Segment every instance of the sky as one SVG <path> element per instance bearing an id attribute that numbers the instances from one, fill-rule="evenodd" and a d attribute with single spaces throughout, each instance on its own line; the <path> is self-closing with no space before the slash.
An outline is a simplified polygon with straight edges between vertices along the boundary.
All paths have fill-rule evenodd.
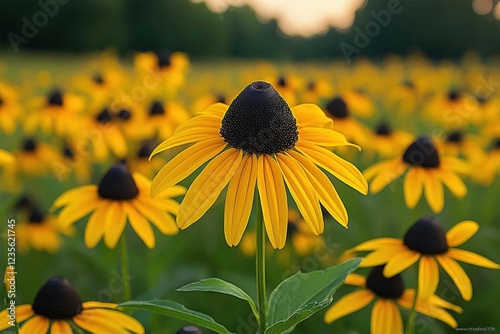
<path id="1" fill-rule="evenodd" d="M 267 21 L 273 18 L 277 19 L 279 27 L 285 34 L 293 36 L 296 35 L 308 37 L 324 33 L 331 27 L 342 29 L 346 29 L 350 27 L 354 21 L 356 10 L 364 6 L 365 0 L 256 0 L 191 0 L 195 2 L 206 2 L 208 7 L 214 12 L 221 13 L 228 9 L 231 6 L 239 7 L 247 4 L 254 8 L 260 20 Z"/>

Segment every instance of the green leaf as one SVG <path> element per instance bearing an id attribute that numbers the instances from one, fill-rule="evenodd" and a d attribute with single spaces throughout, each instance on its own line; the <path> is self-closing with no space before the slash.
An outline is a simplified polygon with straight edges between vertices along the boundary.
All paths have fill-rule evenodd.
<path id="1" fill-rule="evenodd" d="M 206 278 L 208 279 L 203 279 L 198 282 L 190 283 L 182 287 L 177 289 L 177 291 L 196 291 L 215 292 L 233 296 L 240 299 L 247 301 L 256 319 L 259 319 L 259 315 L 255 304 L 252 298 L 244 291 L 240 288 L 231 283 L 230 283 L 218 278 Z"/>
<path id="2" fill-rule="evenodd" d="M 183 305 L 173 301 L 167 300 L 153 300 L 149 301 L 130 301 L 119 304 L 120 307 L 127 308 L 144 310 L 168 316 L 189 322 L 191 324 L 197 325 L 214 331 L 217 333 L 228 334 L 232 334 L 227 328 L 217 322 L 211 317 L 203 313 L 188 309 Z"/>
<path id="3" fill-rule="evenodd" d="M 305 273 L 299 272 L 281 282 L 271 294 L 269 301 L 268 316 L 268 328 L 265 334 L 286 333 L 290 331 L 300 322 L 306 319 L 316 312 L 328 306 L 333 300 L 332 296 L 336 289 L 342 285 L 347 275 L 355 270 L 359 265 L 362 259 L 356 258 L 326 269 Z"/>

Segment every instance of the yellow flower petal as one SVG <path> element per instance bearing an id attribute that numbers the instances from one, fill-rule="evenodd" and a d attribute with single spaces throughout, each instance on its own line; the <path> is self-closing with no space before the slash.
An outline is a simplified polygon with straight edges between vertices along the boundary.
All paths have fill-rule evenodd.
<path id="1" fill-rule="evenodd" d="M 49 330 L 50 320 L 46 317 L 38 315 L 37 315 L 27 321 L 21 326 L 19 330 L 19 334 L 45 334 Z"/>
<path id="2" fill-rule="evenodd" d="M 106 226 L 104 222 L 106 221 L 106 216 L 109 205 L 108 200 L 97 207 L 95 211 L 90 217 L 86 226 L 84 234 L 84 242 L 87 248 L 94 248 L 101 239 L 105 232 Z"/>
<path id="3" fill-rule="evenodd" d="M 111 124 L 111 127 L 106 128 L 102 133 L 104 134 L 104 138 L 109 147 L 116 157 L 120 158 L 124 158 L 127 153 L 127 143 L 124 136 L 119 129 L 115 126 Z"/>
<path id="4" fill-rule="evenodd" d="M 155 236 L 152 228 L 149 222 L 138 212 L 132 207 L 128 205 L 123 205 L 130 224 L 136 233 L 148 248 L 152 249 L 155 245 Z"/>
<path id="5" fill-rule="evenodd" d="M 367 305 L 374 299 L 375 295 L 374 293 L 367 289 L 363 289 L 351 293 L 344 296 L 334 303 L 326 312 L 323 320 L 327 323 L 331 323 L 340 318 L 344 316 L 359 310 Z"/>
<path id="6" fill-rule="evenodd" d="M 34 312 L 31 305 L 27 304 L 22 305 L 16 306 L 16 319 L 18 323 L 20 323 L 24 321 L 34 315 Z M 0 318 L 1 320 L 1 316 Z"/>
<path id="7" fill-rule="evenodd" d="M 301 141 L 299 137 L 299 141 L 295 144 L 297 149 L 316 164 L 326 169 L 330 173 L 340 180 L 363 194 L 367 194 L 368 190 L 367 182 L 359 170 L 351 163 L 337 156 L 337 155 L 326 149 L 309 143 L 305 141 Z"/>
<path id="8" fill-rule="evenodd" d="M 373 179 L 370 183 L 370 192 L 374 194 L 379 192 L 389 184 L 401 176 L 407 168 L 407 167 L 399 158 L 388 161 L 388 163 L 380 165 L 385 167 L 384 169 L 379 171 L 376 175 L 373 175 Z M 369 168 L 363 173 L 371 178 L 374 171 Z"/>
<path id="9" fill-rule="evenodd" d="M 461 245 L 471 238 L 479 229 L 479 224 L 473 221 L 469 220 L 465 220 L 460 222 L 448 230 L 446 234 L 446 239 L 449 247 L 455 247 Z"/>
<path id="10" fill-rule="evenodd" d="M 308 226 L 315 235 L 322 233 L 324 229 L 324 222 L 317 194 L 301 165 L 296 160 L 289 156 L 278 153 L 276 156 L 279 165 L 282 171 L 283 176 L 287 186 L 299 210 Z"/>
<path id="11" fill-rule="evenodd" d="M 378 238 L 376 239 L 370 240 L 362 243 L 351 249 L 354 251 L 368 251 L 372 250 L 381 249 L 394 246 L 401 246 L 403 250 L 407 248 L 404 246 L 402 241 L 400 239 L 392 238 Z"/>
<path id="12" fill-rule="evenodd" d="M 432 296 L 436 290 L 439 282 L 439 268 L 436 262 L 432 256 L 423 255 L 420 260 L 419 264 L 418 275 L 418 294 L 420 299 L 426 300 Z"/>
<path id="13" fill-rule="evenodd" d="M 108 248 L 113 249 L 118 242 L 125 228 L 126 222 L 126 216 L 125 211 L 123 207 L 124 203 L 120 202 L 111 202 L 108 208 L 105 218 L 103 222 L 105 225 L 104 243 Z"/>
<path id="14" fill-rule="evenodd" d="M 345 280 L 344 283 L 350 285 L 358 286 L 362 287 L 366 285 L 366 279 L 364 276 L 357 274 L 352 273 L 348 275 Z"/>
<path id="15" fill-rule="evenodd" d="M 226 194 L 226 201 L 224 209 L 224 229 L 226 242 L 230 246 L 234 246 L 238 245 L 248 222 L 251 212 L 254 196 L 257 177 L 257 171 L 258 167 L 256 154 L 248 154 L 243 157 L 239 167 L 229 182 Z"/>
<path id="16" fill-rule="evenodd" d="M 57 321 L 53 321 L 53 322 L 50 329 L 50 333 L 53 334 L 68 334 L 73 333 L 73 332 L 70 325 L 65 321 L 63 320 L 55 320 Z"/>
<path id="17" fill-rule="evenodd" d="M 161 210 L 155 202 L 141 199 L 137 199 L 132 201 L 132 205 L 137 211 L 143 215 L 153 224 L 159 229 L 162 234 L 167 235 L 172 235 L 178 233 L 178 228 L 176 224 L 174 219 L 168 214 L 165 211 Z"/>
<path id="18" fill-rule="evenodd" d="M 124 329 L 125 329 L 134 333 L 144 333 L 144 329 L 140 322 L 135 319 L 129 315 L 122 312 L 116 309 L 110 309 L 104 308 L 100 309 L 92 309 L 93 316 L 105 319 L 109 319 Z M 85 313 L 89 313 L 89 310 L 86 310 Z"/>
<path id="19" fill-rule="evenodd" d="M 181 204 L 177 218 L 177 223 L 180 229 L 184 229 L 188 227 L 199 219 L 214 203 L 223 189 L 227 184 L 240 164 L 242 157 L 242 151 L 231 148 L 223 152 L 212 160 L 203 170 L 193 182 L 189 188 Z"/>
<path id="20" fill-rule="evenodd" d="M 344 205 L 330 179 L 315 165 L 309 160 L 301 154 L 290 149 L 286 154 L 292 157 L 301 164 L 316 192 L 320 201 L 327 210 L 339 223 L 345 227 L 347 227 L 348 221 L 348 215 Z"/>
<path id="21" fill-rule="evenodd" d="M 177 132 L 157 146 L 150 155 L 150 159 L 156 154 L 174 147 L 186 144 L 202 142 L 207 140 L 214 139 L 218 139 L 223 142 L 223 139 L 220 135 L 218 129 L 210 128 L 187 128 L 186 130 Z"/>
<path id="22" fill-rule="evenodd" d="M 435 170 L 430 170 L 425 172 L 424 177 L 425 196 L 428 204 L 433 212 L 438 213 L 442 211 L 444 204 L 444 195 L 443 186 L 438 176 L 439 171 Z"/>
<path id="23" fill-rule="evenodd" d="M 299 128 L 299 139 L 308 141 L 311 145 L 317 145 L 329 147 L 346 146 L 348 145 L 357 146 L 348 142 L 344 135 L 334 130 L 325 128 L 320 128 L 306 127 L 304 128 Z"/>
<path id="24" fill-rule="evenodd" d="M 85 186 L 78 187 L 65 192 L 56 199 L 52 206 L 51 210 L 76 202 L 80 202 L 84 198 L 98 198 L 98 186 L 94 185 L 87 185 Z"/>
<path id="25" fill-rule="evenodd" d="M 407 248 L 406 250 L 394 255 L 386 265 L 383 271 L 383 275 L 386 277 L 391 277 L 403 271 L 412 265 L 417 262 L 421 255 L 420 253 L 413 251 Z"/>
<path id="26" fill-rule="evenodd" d="M 446 170 L 442 170 L 439 174 L 439 176 L 444 185 L 452 192 L 454 196 L 460 198 L 464 197 L 467 193 L 467 188 L 464 183 L 459 176 L 454 173 L 450 172 Z"/>
<path id="27" fill-rule="evenodd" d="M 314 104 L 304 103 L 291 108 L 293 114 L 297 121 L 299 127 L 315 127 L 319 128 L 324 127 L 332 128 L 333 124 L 332 120 L 326 116 L 323 110 L 318 106 Z"/>
<path id="28" fill-rule="evenodd" d="M 415 207 L 420 199 L 422 195 L 423 188 L 425 175 L 424 174 L 423 168 L 419 167 L 412 167 L 407 173 L 405 177 L 403 186 L 405 203 L 407 207 L 411 209 Z"/>
<path id="29" fill-rule="evenodd" d="M 107 303 L 95 301 L 86 301 L 88 302 L 83 302 L 82 307 L 85 311 L 85 309 L 98 308 L 109 308 L 114 309 L 119 305 L 115 303 Z"/>
<path id="30" fill-rule="evenodd" d="M 370 324 L 371 334 L 388 334 L 403 333 L 403 325 L 401 315 L 399 310 L 395 303 L 392 300 L 388 299 L 381 298 L 374 304 L 371 315 L 371 320 Z"/>
<path id="31" fill-rule="evenodd" d="M 95 314 L 94 310 L 84 310 L 83 312 L 73 317 L 72 319 L 77 326 L 91 333 L 109 334 L 120 333 L 129 333 L 119 325 L 112 320 L 107 317 L 101 317 Z"/>
<path id="32" fill-rule="evenodd" d="M 382 248 L 372 252 L 365 256 L 360 264 L 360 267 L 369 267 L 381 265 L 389 262 L 393 257 L 406 251 L 406 249 L 398 245 L 399 246 L 393 246 Z"/>
<path id="33" fill-rule="evenodd" d="M 482 256 L 472 252 L 460 249 L 452 248 L 445 254 L 449 257 L 459 261 L 487 268 L 494 269 L 500 269 L 500 265 Z"/>
<path id="34" fill-rule="evenodd" d="M 100 202 L 94 198 L 82 198 L 79 202 L 75 202 L 71 205 L 67 206 L 62 210 L 58 216 L 58 221 L 62 226 L 64 228 L 74 223 L 78 220 L 82 218 L 87 215 L 95 209 Z"/>
<path id="35" fill-rule="evenodd" d="M 257 181 L 259 196 L 261 204 L 264 222 L 269 239 L 273 247 L 280 249 L 284 247 L 286 240 L 288 212 L 286 192 L 281 170 L 277 162 L 271 157 L 267 155 L 260 155 L 258 158 L 258 174 Z"/>
<path id="36" fill-rule="evenodd" d="M 437 255 L 436 258 L 442 267 L 448 274 L 452 279 L 457 287 L 462 296 L 465 301 L 470 301 L 472 297 L 472 285 L 470 279 L 460 265 L 456 261 L 449 257 L 445 254 L 446 255 Z"/>
<path id="37" fill-rule="evenodd" d="M 221 152 L 227 144 L 219 139 L 213 140 L 206 140 L 198 143 L 186 149 L 178 154 L 165 165 L 158 173 L 153 180 L 151 186 L 151 194 L 153 197 L 181 181 L 191 174 L 203 164 Z"/>

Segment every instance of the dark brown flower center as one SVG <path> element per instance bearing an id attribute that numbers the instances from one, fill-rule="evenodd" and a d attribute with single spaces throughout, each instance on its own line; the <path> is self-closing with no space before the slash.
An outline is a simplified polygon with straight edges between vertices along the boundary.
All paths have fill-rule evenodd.
<path id="1" fill-rule="evenodd" d="M 158 61 L 157 63 L 158 67 L 158 68 L 162 69 L 170 66 L 171 64 L 171 56 L 170 52 L 164 51 L 162 52 L 157 53 Z"/>
<path id="2" fill-rule="evenodd" d="M 464 134 L 460 130 L 456 130 L 449 133 L 446 138 L 446 142 L 453 143 L 460 143 L 462 142 L 464 138 Z"/>
<path id="3" fill-rule="evenodd" d="M 110 169 L 101 180 L 98 187 L 98 193 L 101 198 L 116 200 L 130 200 L 134 198 L 138 195 L 139 191 L 135 182 L 129 170 L 125 164 L 117 164 L 110 168 Z"/>
<path id="4" fill-rule="evenodd" d="M 298 223 L 294 221 L 289 220 L 287 226 L 287 238 L 289 238 L 296 234 L 299 230 L 298 227 Z"/>
<path id="5" fill-rule="evenodd" d="M 1 96 L 0 97 L 0 108 L 4 103 L 4 102 Z"/>
<path id="6" fill-rule="evenodd" d="M 38 145 L 36 141 L 32 138 L 26 138 L 23 143 L 22 147 L 24 152 L 35 152 L 37 149 Z"/>
<path id="7" fill-rule="evenodd" d="M 280 76 L 278 79 L 277 84 L 279 87 L 286 87 L 287 85 L 287 81 L 285 77 L 284 76 Z"/>
<path id="8" fill-rule="evenodd" d="M 45 216 L 42 211 L 38 208 L 37 207 L 33 207 L 31 210 L 30 216 L 29 219 L 29 223 L 35 224 L 39 224 L 43 222 L 45 217 Z"/>
<path id="9" fill-rule="evenodd" d="M 158 115 L 164 115 L 165 113 L 165 111 L 163 103 L 160 101 L 154 101 L 151 105 L 149 112 L 150 117 L 151 116 Z"/>
<path id="10" fill-rule="evenodd" d="M 232 102 L 222 120 L 222 124 L 220 132 L 225 141 L 235 148 L 240 149 L 253 154 L 273 154 L 293 148 L 298 139 L 297 123 L 287 103 L 279 94 L 272 85 L 266 82 L 258 81 L 247 86 Z"/>
<path id="11" fill-rule="evenodd" d="M 48 105 L 53 106 L 62 106 L 63 104 L 63 95 L 61 90 L 57 89 L 55 90 L 53 90 L 48 96 L 47 101 Z"/>
<path id="12" fill-rule="evenodd" d="M 123 108 L 118 111 L 117 116 L 119 119 L 124 121 L 128 120 L 132 118 L 132 114 L 129 109 Z"/>
<path id="13" fill-rule="evenodd" d="M 403 280 L 400 274 L 388 278 L 383 275 L 383 271 L 384 265 L 373 268 L 368 276 L 366 280 L 366 287 L 376 294 L 378 296 L 384 298 L 397 299 L 403 295 L 405 287 Z"/>
<path id="14" fill-rule="evenodd" d="M 439 156 L 436 148 L 433 142 L 430 138 L 426 137 L 419 137 L 416 141 L 411 144 L 406 150 L 403 155 L 403 160 L 404 162 L 413 166 L 418 166 L 428 168 L 434 168 L 439 166 L 440 162 Z"/>
<path id="15" fill-rule="evenodd" d="M 59 276 L 49 279 L 38 292 L 32 305 L 33 311 L 37 314 L 54 320 L 63 319 L 70 319 L 82 312 L 82 302 L 76 290 L 67 279 Z"/>
<path id="16" fill-rule="evenodd" d="M 157 146 L 157 143 L 153 140 L 148 140 L 144 142 L 137 153 L 137 157 L 140 158 L 144 158 L 148 159 L 151 154 L 156 146 Z"/>
<path id="17" fill-rule="evenodd" d="M 448 251 L 448 246 L 445 232 L 435 217 L 424 217 L 411 226 L 406 233 L 404 237 L 404 244 L 409 248 L 422 254 L 433 255 L 442 254 Z"/>
<path id="18" fill-rule="evenodd" d="M 326 110 L 329 115 L 335 118 L 347 118 L 349 115 L 349 113 L 347 105 L 343 98 L 339 97 L 335 97 L 328 102 L 326 106 Z"/>
<path id="19" fill-rule="evenodd" d="M 100 123 L 108 123 L 112 122 L 112 115 L 108 108 L 104 108 L 100 113 L 95 116 L 96 121 Z"/>
<path id="20" fill-rule="evenodd" d="M 500 138 L 497 138 L 493 139 L 491 147 L 492 147 L 492 150 L 499 150 L 500 148 Z"/>
<path id="21" fill-rule="evenodd" d="M 93 82 L 98 85 L 103 85 L 105 82 L 103 76 L 99 73 L 97 73 L 92 76 L 92 78 Z"/>
<path id="22" fill-rule="evenodd" d="M 377 125 L 377 127 L 375 129 L 375 133 L 380 136 L 388 136 L 392 134 L 392 129 L 390 125 L 388 123 L 384 122 Z"/>

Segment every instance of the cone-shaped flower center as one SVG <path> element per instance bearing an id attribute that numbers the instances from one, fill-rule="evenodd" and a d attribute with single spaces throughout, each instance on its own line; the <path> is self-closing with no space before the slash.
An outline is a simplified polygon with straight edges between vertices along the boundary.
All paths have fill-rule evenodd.
<path id="1" fill-rule="evenodd" d="M 404 244 L 409 248 L 422 254 L 434 255 L 438 254 L 442 254 L 448 251 L 448 246 L 445 232 L 439 223 L 438 220 L 433 217 L 424 217 L 416 222 L 416 223 L 409 228 L 404 237 Z"/>
<path id="2" fill-rule="evenodd" d="M 95 118 L 97 122 L 102 123 L 108 123 L 112 121 L 112 115 L 108 108 L 104 108 Z"/>
<path id="3" fill-rule="evenodd" d="M 158 60 L 157 64 L 160 69 L 162 68 L 169 67 L 171 64 L 170 52 L 160 52 L 157 54 Z"/>
<path id="4" fill-rule="evenodd" d="M 383 298 L 398 299 L 404 292 L 404 283 L 400 274 L 396 274 L 395 276 L 388 278 L 383 275 L 383 271 L 384 265 L 373 268 L 368 276 L 366 280 L 366 284 L 367 288 L 374 292 L 378 296 Z"/>
<path id="5" fill-rule="evenodd" d="M 97 84 L 98 85 L 102 85 L 104 84 L 104 80 L 103 76 L 99 73 L 95 73 L 97 74 L 94 74 L 92 78 L 93 82 Z"/>
<path id="6" fill-rule="evenodd" d="M 135 182 L 128 168 L 123 164 L 117 164 L 110 168 L 110 169 L 101 180 L 98 187 L 98 193 L 101 198 L 116 200 L 129 200 L 134 198 L 138 195 L 139 191 Z"/>
<path id="7" fill-rule="evenodd" d="M 149 140 L 145 142 L 144 142 L 137 153 L 137 157 L 140 158 L 149 158 L 154 149 L 157 145 L 155 141 L 153 140 Z"/>
<path id="8" fill-rule="evenodd" d="M 161 115 L 165 114 L 165 112 L 163 104 L 159 101 L 154 101 L 151 106 L 149 111 L 149 115 L 151 116 L 156 115 Z"/>
<path id="9" fill-rule="evenodd" d="M 199 328 L 195 326 L 189 325 L 190 326 L 185 326 L 178 331 L 177 332 L 176 334 L 203 334 L 203 333 Z"/>
<path id="10" fill-rule="evenodd" d="M 433 142 L 430 138 L 426 137 L 420 137 L 408 147 L 404 153 L 403 158 L 404 162 L 413 166 L 419 166 L 427 168 L 431 168 L 438 167 L 440 163 L 439 155 L 435 146 Z"/>
<path id="11" fill-rule="evenodd" d="M 453 89 L 448 92 L 448 97 L 449 101 L 455 102 L 460 99 L 461 95 L 460 91 L 455 89 Z"/>
<path id="12" fill-rule="evenodd" d="M 287 81 L 284 76 L 280 76 L 278 79 L 277 84 L 280 87 L 286 87 L 287 85 Z"/>
<path id="13" fill-rule="evenodd" d="M 385 123 L 380 123 L 375 129 L 375 133 L 380 136 L 388 136 L 392 134 L 392 130 L 389 124 L 384 122 Z"/>
<path id="14" fill-rule="evenodd" d="M 453 143 L 460 143 L 463 141 L 464 135 L 460 130 L 456 130 L 449 133 L 446 138 L 446 142 Z"/>
<path id="15" fill-rule="evenodd" d="M 49 279 L 38 292 L 32 305 L 32 309 L 36 314 L 44 316 L 50 319 L 69 319 L 81 313 L 82 309 L 82 302 L 76 290 L 67 279 L 59 276 Z"/>
<path id="16" fill-rule="evenodd" d="M 68 145 L 65 145 L 63 149 L 63 156 L 68 159 L 73 160 L 75 156 L 74 150 Z"/>
<path id="17" fill-rule="evenodd" d="M 240 149 L 252 154 L 272 154 L 293 148 L 298 139 L 297 123 L 287 103 L 279 94 L 272 85 L 266 82 L 257 81 L 247 86 L 232 102 L 223 118 L 220 133 L 224 140 L 236 149 Z"/>
<path id="18" fill-rule="evenodd" d="M 28 138 L 24 140 L 22 148 L 23 147 L 24 152 L 32 152 L 36 151 L 38 145 L 37 145 L 36 141 L 32 138 Z"/>
<path id="19" fill-rule="evenodd" d="M 34 207 L 33 209 L 32 207 L 31 213 L 29 219 L 29 223 L 31 223 L 38 224 L 43 222 L 45 217 L 41 210 L 38 208 Z"/>
<path id="20" fill-rule="evenodd" d="M 48 105 L 55 106 L 62 106 L 63 104 L 63 96 L 61 91 L 59 90 L 53 90 L 49 95 L 47 101 Z"/>
<path id="21" fill-rule="evenodd" d="M 347 105 L 343 98 L 339 97 L 336 97 L 331 100 L 330 100 L 326 106 L 326 110 L 329 114 L 335 118 L 347 118 L 349 115 Z"/>
<path id="22" fill-rule="evenodd" d="M 122 109 L 121 108 L 117 114 L 118 118 L 122 120 L 129 120 L 132 116 L 132 114 L 129 109 L 123 108 Z"/>

